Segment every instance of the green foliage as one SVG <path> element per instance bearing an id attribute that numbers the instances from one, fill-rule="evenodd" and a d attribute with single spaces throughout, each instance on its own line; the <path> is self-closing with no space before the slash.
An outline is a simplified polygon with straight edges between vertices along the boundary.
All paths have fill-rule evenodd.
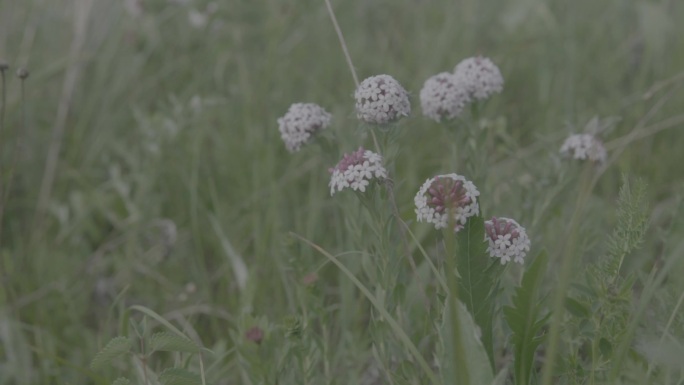
<path id="1" fill-rule="evenodd" d="M 465 357 L 456 357 L 453 359 L 464 360 L 468 370 L 470 384 L 474 385 L 483 384 L 492 384 L 494 377 L 489 361 L 488 354 L 480 338 L 480 328 L 475 323 L 471 315 L 464 304 L 459 301 L 459 331 L 461 335 L 460 340 L 463 346 L 465 353 Z M 448 308 L 445 308 L 445 314 L 439 329 L 441 340 L 446 341 L 450 332 L 449 327 L 451 321 L 448 316 L 450 313 Z M 457 366 L 455 363 L 449 361 L 450 356 L 446 355 L 440 358 L 441 365 L 448 370 Z M 443 383 L 454 383 L 445 378 Z M 450 306 L 450 303 L 445 306 Z"/>
<path id="2" fill-rule="evenodd" d="M 485 240 L 485 233 L 484 220 L 479 217 L 470 218 L 463 229 L 459 231 L 457 238 L 458 246 L 456 254 L 456 264 L 460 278 L 458 282 L 459 286 L 459 297 L 473 317 L 474 321 L 480 328 L 482 332 L 482 341 L 492 366 L 494 368 L 493 337 L 493 325 L 496 296 L 499 290 L 499 277 L 501 273 L 501 264 L 489 257 Z"/>
<path id="3" fill-rule="evenodd" d="M 130 385 L 131 383 L 131 382 L 128 378 L 122 377 L 118 378 L 111 384 L 114 385 Z"/>
<path id="4" fill-rule="evenodd" d="M 179 368 L 169 368 L 160 373 L 159 377 L 159 381 L 164 385 L 202 385 L 202 380 L 199 374 L 194 373 L 185 369 Z"/>
<path id="5" fill-rule="evenodd" d="M 130 352 L 133 345 L 131 338 L 120 336 L 112 339 L 97 353 L 91 362 L 90 367 L 94 370 L 99 370 L 110 364 L 116 358 Z"/>
<path id="6" fill-rule="evenodd" d="M 197 353 L 201 350 L 195 343 L 188 339 L 171 332 L 159 332 L 150 336 L 150 346 L 153 351 L 169 351 L 184 352 Z"/>
<path id="7" fill-rule="evenodd" d="M 617 215 L 617 224 L 608 241 L 608 251 L 604 261 L 600 264 L 604 279 L 612 276 L 611 282 L 616 282 L 619 276 L 621 267 L 625 258 L 642 244 L 648 227 L 648 214 L 649 210 L 646 198 L 647 190 L 645 182 L 638 178 L 631 182 L 627 176 L 623 174 L 623 183 L 619 191 Z"/>
<path id="8" fill-rule="evenodd" d="M 609 383 L 669 385 L 682 377 L 676 361 L 684 338 L 684 322 L 675 304 L 684 289 L 684 229 L 672 206 L 682 192 L 684 68 L 684 1 L 585 0 L 501 1 L 330 0 L 360 79 L 383 72 L 395 76 L 410 93 L 412 116 L 380 129 L 359 124 L 354 113 L 354 84 L 323 1 L 0 0 L 0 61 L 10 63 L 1 91 L 0 166 L 0 384 L 106 384 L 122 374 L 138 385 L 157 384 L 157 370 L 175 366 L 206 375 L 206 384 L 349 384 L 437 384 L 447 368 L 432 361 L 448 336 L 435 331 L 450 292 L 443 257 L 448 254 L 465 278 L 456 291 L 481 331 L 488 363 L 506 367 L 516 350 L 502 308 L 528 266 L 506 265 L 492 287 L 484 256 L 469 267 L 455 259 L 469 254 L 450 247 L 446 254 L 439 231 L 415 220 L 413 199 L 419 185 L 434 174 L 457 172 L 477 185 L 482 213 L 512 217 L 526 227 L 534 250 L 549 250 L 549 268 L 537 293 L 556 293 L 559 251 L 566 247 L 570 218 L 578 218 L 569 255 L 570 292 L 558 291 L 567 311 L 560 321 L 557 360 L 544 360 L 556 385 Z M 421 116 L 420 89 L 428 76 L 452 69 L 461 59 L 479 54 L 490 57 L 501 69 L 505 90 L 450 122 L 439 124 Z M 374 132 L 395 190 L 396 217 L 385 186 L 377 186 L 362 206 L 355 193 L 330 196 L 328 171 L 345 151 L 375 147 Z M 317 102 L 334 116 L 324 139 L 290 155 L 281 142 L 276 120 L 295 102 Z M 557 156 L 565 135 L 596 129 L 610 159 L 600 166 Z M 152 334 L 162 331 L 207 344 L 215 355 L 153 353 Z M 112 335 L 135 336 L 130 351 L 94 372 L 83 367 Z M 649 187 L 648 231 L 644 232 L 637 181 L 632 178 L 619 194 L 621 172 L 640 177 Z M 260 344 L 244 338 L 252 324 L 239 324 L 246 316 L 270 321 Z M 374 356 L 382 370 L 378 382 L 363 382 L 365 368 Z M 347 270 L 314 249 L 288 236 L 292 230 L 323 249 Z M 26 64 L 32 75 L 22 84 L 14 73 Z M 617 125 L 601 117 L 620 115 Z M 583 208 L 571 204 L 585 196 Z M 590 183 L 578 183 L 581 171 Z M 463 298 L 472 292 L 480 302 Z"/>
<path id="9" fill-rule="evenodd" d="M 516 290 L 512 298 L 512 306 L 505 306 L 503 310 L 507 324 L 512 332 L 512 341 L 514 348 L 514 376 L 516 385 L 527 385 L 531 383 L 535 352 L 543 340 L 543 336 L 539 334 L 547 321 L 550 314 L 543 315 L 543 308 L 540 292 L 542 283 L 548 262 L 547 254 L 543 252 L 536 256 L 533 262 L 525 273 L 520 286 Z"/>

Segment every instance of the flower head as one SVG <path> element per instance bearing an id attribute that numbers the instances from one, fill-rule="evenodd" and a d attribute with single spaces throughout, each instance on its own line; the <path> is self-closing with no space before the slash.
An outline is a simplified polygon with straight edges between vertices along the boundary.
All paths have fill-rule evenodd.
<path id="1" fill-rule="evenodd" d="M 401 86 L 399 82 L 389 75 L 377 75 L 365 79 L 357 88 L 355 92 L 357 118 L 364 122 L 374 124 L 384 124 L 392 122 L 403 116 L 408 116 L 410 113 L 410 104 L 406 90 Z"/>
<path id="2" fill-rule="evenodd" d="M 264 332 L 260 327 L 256 326 L 254 326 L 245 332 L 245 336 L 247 340 L 251 341 L 259 345 L 262 341 L 264 336 Z"/>
<path id="3" fill-rule="evenodd" d="M 479 192 L 472 182 L 457 174 L 446 174 L 437 176 L 426 181 L 420 189 L 414 199 L 416 207 L 417 220 L 435 224 L 436 229 L 446 228 L 452 219 L 455 231 L 459 231 L 470 217 L 478 215 L 479 207 L 477 200 Z"/>
<path id="4" fill-rule="evenodd" d="M 485 99 L 496 93 L 500 93 L 503 89 L 504 80 L 498 67 L 489 59 L 485 57 L 479 56 L 466 59 L 460 62 L 454 69 L 454 74 L 458 77 L 462 77 L 465 83 L 471 96 L 480 100 Z"/>
<path id="5" fill-rule="evenodd" d="M 443 72 L 429 78 L 425 81 L 424 85 L 420 92 L 420 97 L 421 105 L 424 115 L 438 122 L 443 118 L 452 119 L 459 115 L 463 109 L 471 100 L 468 89 L 463 77 L 459 77 L 447 72 Z"/>
<path id="6" fill-rule="evenodd" d="M 331 115 L 318 105 L 311 103 L 296 103 L 291 105 L 286 114 L 277 120 L 282 138 L 287 148 L 291 152 L 295 152 L 300 150 L 302 145 L 306 144 L 315 133 L 328 127 L 331 119 Z"/>
<path id="7" fill-rule="evenodd" d="M 329 171 L 332 175 L 331 180 L 329 184 L 331 195 L 345 188 L 349 188 L 363 192 L 373 179 L 382 179 L 387 178 L 387 172 L 382 163 L 382 156 L 361 147 L 358 150 L 349 154 L 345 154 L 343 158 L 334 168 L 330 168 Z"/>
<path id="8" fill-rule="evenodd" d="M 575 159 L 582 160 L 588 159 L 589 160 L 596 163 L 604 163 L 607 157 L 607 152 L 601 141 L 591 134 L 574 134 L 567 138 L 561 147 L 560 152 L 562 155 L 571 156 Z"/>
<path id="9" fill-rule="evenodd" d="M 513 258 L 515 262 L 522 264 L 527 253 L 530 249 L 530 241 L 524 228 L 518 224 L 515 220 L 503 217 L 499 218 L 493 217 L 492 219 L 485 222 L 486 239 L 489 245 L 487 250 L 491 257 L 500 258 L 501 264 L 508 262 Z"/>

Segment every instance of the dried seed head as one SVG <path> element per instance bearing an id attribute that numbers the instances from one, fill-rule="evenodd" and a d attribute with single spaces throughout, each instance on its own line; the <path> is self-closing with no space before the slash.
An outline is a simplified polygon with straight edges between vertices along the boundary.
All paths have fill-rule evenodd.
<path id="1" fill-rule="evenodd" d="M 420 98 L 422 110 L 424 115 L 438 122 L 445 118 L 450 120 L 458 116 L 466 105 L 471 101 L 468 90 L 467 85 L 462 77 L 458 77 L 448 72 L 443 72 L 429 78 L 425 81 L 424 85 L 420 92 Z"/>
<path id="2" fill-rule="evenodd" d="M 570 156 L 575 159 L 581 160 L 585 160 L 587 159 L 595 163 L 602 163 L 606 161 L 607 153 L 605 148 L 600 140 L 594 136 L 589 134 L 575 134 L 568 137 L 560 148 L 560 153 L 565 156 Z"/>
<path id="3" fill-rule="evenodd" d="M 6 62 L 2 60 L 0 60 L 0 72 L 3 72 L 9 69 L 9 64 Z"/>
<path id="4" fill-rule="evenodd" d="M 22 67 L 21 67 L 17 70 L 16 75 L 22 80 L 24 80 L 28 78 L 30 74 L 28 70 L 26 68 Z"/>
<path id="5" fill-rule="evenodd" d="M 525 228 L 519 225 L 515 220 L 503 217 L 499 218 L 493 217 L 492 219 L 485 222 L 485 227 L 486 233 L 485 238 L 489 245 L 487 250 L 491 257 L 499 258 L 502 265 L 512 260 L 523 265 L 525 256 L 530 249 L 530 240 L 526 233 Z"/>
<path id="6" fill-rule="evenodd" d="M 464 79 L 470 93 L 471 97 L 482 100 L 488 98 L 493 94 L 502 92 L 504 81 L 501 73 L 498 67 L 489 59 L 485 57 L 479 56 L 466 59 L 462 61 L 455 67 L 454 72 L 455 75 Z"/>
<path id="7" fill-rule="evenodd" d="M 328 170 L 332 175 L 329 185 L 331 196 L 345 188 L 349 188 L 363 192 L 373 179 L 383 179 L 387 178 L 387 172 L 382 163 L 382 157 L 373 152 L 360 147 L 357 151 L 344 155 L 343 159 L 333 168 Z"/>
<path id="8" fill-rule="evenodd" d="M 296 103 L 291 105 L 286 114 L 277 120 L 281 137 L 285 143 L 287 149 L 291 152 L 296 152 L 300 150 L 302 145 L 306 144 L 311 138 L 317 132 L 328 127 L 331 120 L 331 115 L 318 105 L 311 103 Z"/>
<path id="9" fill-rule="evenodd" d="M 399 82 L 389 75 L 377 75 L 366 79 L 359 85 L 355 92 L 357 118 L 364 122 L 372 124 L 386 124 L 397 120 L 402 117 L 410 115 L 410 104 L 406 90 L 401 86 Z"/>
<path id="10" fill-rule="evenodd" d="M 436 229 L 446 228 L 452 220 L 455 231 L 459 231 L 465 224 L 468 218 L 477 215 L 480 209 L 477 200 L 479 192 L 472 182 L 457 174 L 446 174 L 437 176 L 426 181 L 420 189 L 414 199 L 416 207 L 417 221 L 422 222 L 434 223 Z"/>

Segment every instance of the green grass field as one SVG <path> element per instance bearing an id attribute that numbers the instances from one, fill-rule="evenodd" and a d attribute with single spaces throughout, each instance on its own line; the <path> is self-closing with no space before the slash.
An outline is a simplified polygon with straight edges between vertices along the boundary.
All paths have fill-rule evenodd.
<path id="1" fill-rule="evenodd" d="M 360 123 L 355 113 L 354 82 L 324 0 L 275 1 L 136 0 L 0 0 L 0 59 L 11 67 L 3 72 L 0 138 L 0 384 L 109 384 L 124 376 L 132 384 L 502 384 L 684 384 L 684 85 L 684 1 L 490 0 L 331 0 L 359 80 L 378 74 L 392 74 L 410 94 L 412 114 L 385 128 Z M 446 173 L 461 173 L 478 187 L 481 217 L 513 217 L 526 229 L 532 244 L 524 264 L 500 265 L 484 252 L 482 220 L 473 217 L 456 235 L 416 221 L 414 196 L 426 179 Z M 422 116 L 419 95 L 425 79 L 477 54 L 497 63 L 506 81 L 502 92 L 466 111 L 464 118 L 439 124 Z M 382 153 L 392 184 L 373 185 L 365 194 L 344 190 L 330 197 L 328 169 L 360 145 Z M 297 102 L 317 103 L 332 114 L 332 125 L 298 153 L 288 153 L 279 135 L 277 119 Z M 566 137 L 597 124 L 606 124 L 600 135 L 609 154 L 602 166 L 561 157 L 559 150 Z M 22 81 L 14 73 L 23 66 L 31 75 Z"/>

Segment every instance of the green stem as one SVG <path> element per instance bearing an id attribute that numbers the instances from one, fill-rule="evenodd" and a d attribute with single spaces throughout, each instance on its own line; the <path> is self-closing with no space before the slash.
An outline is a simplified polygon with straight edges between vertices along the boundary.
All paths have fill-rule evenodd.
<path id="1" fill-rule="evenodd" d="M 450 230 L 446 230 L 448 243 L 452 247 L 446 248 L 447 252 L 445 256 L 445 274 L 447 278 L 447 286 L 449 290 L 448 297 L 448 304 L 447 308 L 449 312 L 451 340 L 450 358 L 453 359 L 457 371 L 456 378 L 458 379 L 457 384 L 469 385 L 470 381 L 468 368 L 466 360 L 466 352 L 463 346 L 461 328 L 459 309 L 459 289 L 458 280 L 456 275 L 455 256 L 450 255 L 449 250 L 456 250 L 456 236 Z M 453 229 L 450 225 L 448 228 Z"/>

